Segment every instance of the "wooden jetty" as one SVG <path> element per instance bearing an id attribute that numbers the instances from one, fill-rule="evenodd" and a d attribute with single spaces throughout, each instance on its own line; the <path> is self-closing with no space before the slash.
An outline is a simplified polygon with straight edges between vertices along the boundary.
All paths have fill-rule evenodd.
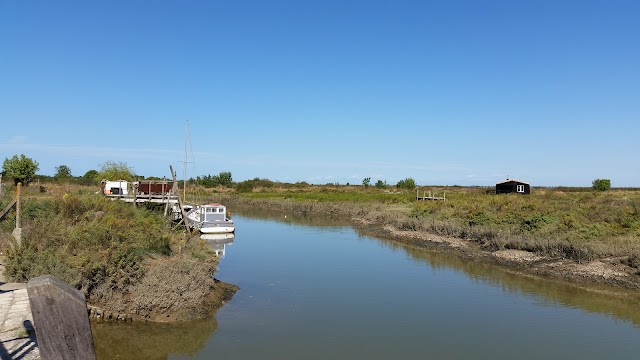
<path id="1" fill-rule="evenodd" d="M 438 201 L 436 200 L 446 201 L 446 192 L 445 194 L 444 192 L 442 197 L 436 197 L 434 193 L 433 196 L 430 190 L 428 193 L 424 190 L 422 196 L 420 196 L 420 192 L 418 189 L 416 195 L 416 200 L 429 200 Z"/>
<path id="2" fill-rule="evenodd" d="M 175 221 L 180 220 L 177 226 L 183 223 L 187 231 L 191 234 L 193 230 L 186 219 L 186 212 L 183 204 L 183 200 L 180 195 L 176 174 L 170 164 L 170 169 L 172 176 L 172 181 L 168 181 L 166 177 L 161 180 L 143 180 L 130 182 L 123 180 L 117 180 L 113 181 L 105 180 L 101 181 L 101 192 L 108 198 L 115 200 L 119 200 L 131 203 L 135 205 L 139 203 L 152 203 L 165 205 L 164 216 L 168 215 L 170 206 L 179 208 L 179 219 L 174 219 Z"/>
<path id="3" fill-rule="evenodd" d="M 178 195 L 177 191 L 178 187 L 176 182 L 170 182 L 165 179 L 161 180 L 143 180 L 130 182 L 124 181 L 109 181 L 103 180 L 101 186 L 102 193 L 109 198 L 134 203 L 143 203 L 174 204 L 178 204 Z"/>

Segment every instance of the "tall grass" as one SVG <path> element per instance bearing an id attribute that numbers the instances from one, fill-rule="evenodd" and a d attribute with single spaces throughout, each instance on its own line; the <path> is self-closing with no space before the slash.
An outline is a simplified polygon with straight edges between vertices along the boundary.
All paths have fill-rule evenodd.
<path id="1" fill-rule="evenodd" d="M 176 235 L 169 231 L 161 216 L 148 209 L 137 207 L 118 201 L 111 201 L 93 194 L 76 193 L 48 199 L 28 199 L 22 203 L 22 216 L 23 238 L 21 246 L 14 244 L 7 251 L 7 271 L 14 281 L 26 281 L 33 277 L 45 274 L 52 274 L 88 293 L 101 284 L 105 284 L 111 289 L 119 291 L 138 281 L 144 273 L 143 261 L 150 256 L 163 256 L 172 254 L 171 244 L 176 241 Z"/>

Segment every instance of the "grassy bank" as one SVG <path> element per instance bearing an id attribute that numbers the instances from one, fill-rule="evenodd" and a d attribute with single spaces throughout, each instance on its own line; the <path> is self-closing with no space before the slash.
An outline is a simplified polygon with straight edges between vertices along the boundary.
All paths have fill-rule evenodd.
<path id="1" fill-rule="evenodd" d="M 19 247 L 10 235 L 15 223 L 15 212 L 11 213 L 0 222 L 7 275 L 14 281 L 23 282 L 42 274 L 52 274 L 84 292 L 89 303 L 114 313 L 127 314 L 134 318 L 173 320 L 199 318 L 207 315 L 210 301 L 216 302 L 214 292 L 221 286 L 216 285 L 211 276 L 216 269 L 217 259 L 208 246 L 199 240 L 185 240 L 181 231 L 174 232 L 162 216 L 162 210 L 110 200 L 82 189 L 60 195 L 26 194 L 22 207 L 22 243 Z"/>
<path id="2" fill-rule="evenodd" d="M 635 268 L 640 267 L 640 191 L 636 189 L 619 189 L 602 192 L 590 191 L 586 189 L 537 189 L 530 195 L 525 196 L 513 194 L 499 195 L 487 193 L 487 189 L 454 187 L 423 189 L 441 195 L 446 192 L 447 201 L 415 201 L 415 192 L 386 191 L 356 187 L 318 187 L 311 191 L 302 191 L 263 189 L 232 196 L 215 193 L 229 204 L 249 205 L 300 213 L 331 213 L 360 219 L 382 225 L 390 225 L 401 230 L 431 233 L 474 241 L 487 250 L 513 249 L 524 250 L 546 256 L 570 259 L 579 263 L 605 257 L 619 257 L 621 262 Z"/>

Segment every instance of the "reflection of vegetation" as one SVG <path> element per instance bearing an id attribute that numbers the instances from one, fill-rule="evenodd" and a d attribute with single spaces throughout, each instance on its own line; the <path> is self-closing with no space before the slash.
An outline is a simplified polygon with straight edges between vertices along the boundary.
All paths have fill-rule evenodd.
<path id="1" fill-rule="evenodd" d="M 635 291 L 628 291 L 617 288 L 616 293 L 611 293 L 611 289 L 591 287 L 587 289 L 565 282 L 545 279 L 539 277 L 517 274 L 494 265 L 469 261 L 453 254 L 437 252 L 427 250 L 404 247 L 406 252 L 413 258 L 423 260 L 434 268 L 449 268 L 462 271 L 470 277 L 476 279 L 501 286 L 504 290 L 515 293 L 532 294 L 557 303 L 572 307 L 578 307 L 591 312 L 609 314 L 618 318 L 632 322 L 640 327 L 640 295 Z"/>
<path id="2" fill-rule="evenodd" d="M 616 289 L 614 294 L 611 288 L 601 288 L 590 284 L 588 289 L 567 282 L 520 274 L 505 269 L 494 264 L 474 262 L 451 253 L 411 247 L 392 240 L 379 239 L 375 239 L 392 251 L 404 251 L 413 258 L 435 268 L 448 268 L 463 272 L 472 278 L 500 286 L 507 291 L 515 293 L 532 294 L 546 300 L 572 307 L 578 307 L 594 313 L 609 314 L 617 318 L 632 322 L 640 327 L 640 295 L 636 291 Z M 292 218 L 292 222 L 311 226 L 326 225 L 332 226 L 336 220 L 340 226 L 346 223 L 346 217 L 329 217 L 316 214 L 312 216 L 306 215 L 299 215 Z M 251 207 L 242 207 L 240 212 L 243 216 L 262 219 L 272 219 L 280 221 L 290 221 L 291 214 L 285 220 L 281 213 L 274 213 L 273 209 L 269 211 L 263 210 L 251 210 Z M 367 229 L 356 229 L 359 235 L 372 236 L 377 235 Z"/>
<path id="3" fill-rule="evenodd" d="M 170 324 L 141 322 L 125 323 L 92 321 L 92 330 L 97 359 L 113 359 L 117 358 L 128 359 L 132 358 L 147 359 L 166 359 L 171 355 L 193 356 L 204 347 L 211 334 L 217 329 L 217 321 L 212 317 L 208 319 L 189 322 L 181 322 Z"/>
<path id="4" fill-rule="evenodd" d="M 283 213 L 279 212 L 275 212 L 271 209 L 243 206 L 234 207 L 234 213 L 248 218 L 257 219 L 266 219 L 306 226 L 326 226 L 339 227 L 350 226 L 350 222 L 349 219 L 339 216 L 328 216 L 308 215 L 296 213 L 288 214 L 284 217 Z"/>

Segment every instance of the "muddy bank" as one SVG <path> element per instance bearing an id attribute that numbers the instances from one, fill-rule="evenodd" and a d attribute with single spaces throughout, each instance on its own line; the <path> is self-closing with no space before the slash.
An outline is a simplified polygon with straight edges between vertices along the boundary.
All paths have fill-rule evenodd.
<path id="1" fill-rule="evenodd" d="M 183 307 L 178 305 L 179 309 L 173 309 L 165 308 L 160 306 L 147 308 L 142 314 L 138 311 L 128 312 L 128 306 L 118 308 L 121 312 L 116 311 L 110 303 L 103 304 L 100 306 L 88 304 L 87 309 L 90 317 L 97 320 L 126 322 L 133 321 L 141 321 L 160 322 L 164 323 L 171 322 L 182 322 L 203 319 L 212 315 L 232 298 L 238 288 L 237 286 L 214 279 L 216 286 L 203 298 L 201 303 L 197 306 Z"/>
<path id="2" fill-rule="evenodd" d="M 95 318 L 106 320 L 143 321 L 166 322 L 187 321 L 205 318 L 210 316 L 232 298 L 239 287 L 212 278 L 215 268 L 214 262 L 200 261 L 177 256 L 172 258 L 156 259 L 146 264 L 148 270 L 139 282 L 130 286 L 124 291 L 114 292 L 107 288 L 99 288 L 89 294 L 88 299 L 90 315 Z"/>
<path id="3" fill-rule="evenodd" d="M 304 202 L 284 200 L 242 198 L 237 196 L 225 196 L 222 200 L 229 206 L 240 210 L 257 208 L 302 215 L 325 214 L 336 216 L 348 221 L 355 227 L 367 235 L 381 237 L 411 246 L 453 253 L 473 261 L 488 262 L 517 273 L 569 281 L 574 284 L 599 291 L 615 292 L 616 287 L 622 290 L 630 289 L 635 290 L 640 289 L 640 274 L 638 269 L 627 265 L 625 257 L 600 258 L 579 262 L 562 257 L 552 257 L 534 252 L 507 248 L 491 249 L 484 248 L 480 241 L 436 234 L 411 226 L 412 219 L 408 219 L 410 208 L 389 204 L 329 203 L 323 202 Z M 600 285 L 605 286 L 609 289 L 595 289 Z"/>
<path id="4" fill-rule="evenodd" d="M 560 258 L 553 258 L 522 250 L 508 249 L 489 251 L 484 249 L 474 241 L 436 235 L 423 232 L 400 230 L 390 225 L 379 226 L 362 219 L 353 218 L 353 225 L 367 235 L 381 237 L 402 243 L 413 247 L 426 248 L 436 251 L 454 253 L 469 260 L 490 263 L 514 273 L 533 276 L 550 278 L 568 281 L 577 286 L 594 291 L 613 293 L 619 288 L 621 294 L 627 294 L 627 289 L 635 290 L 640 289 L 640 277 L 637 269 L 625 265 L 620 258 L 602 258 L 583 263 L 577 263 L 571 260 Z M 605 285 L 605 288 L 597 285 Z"/>

